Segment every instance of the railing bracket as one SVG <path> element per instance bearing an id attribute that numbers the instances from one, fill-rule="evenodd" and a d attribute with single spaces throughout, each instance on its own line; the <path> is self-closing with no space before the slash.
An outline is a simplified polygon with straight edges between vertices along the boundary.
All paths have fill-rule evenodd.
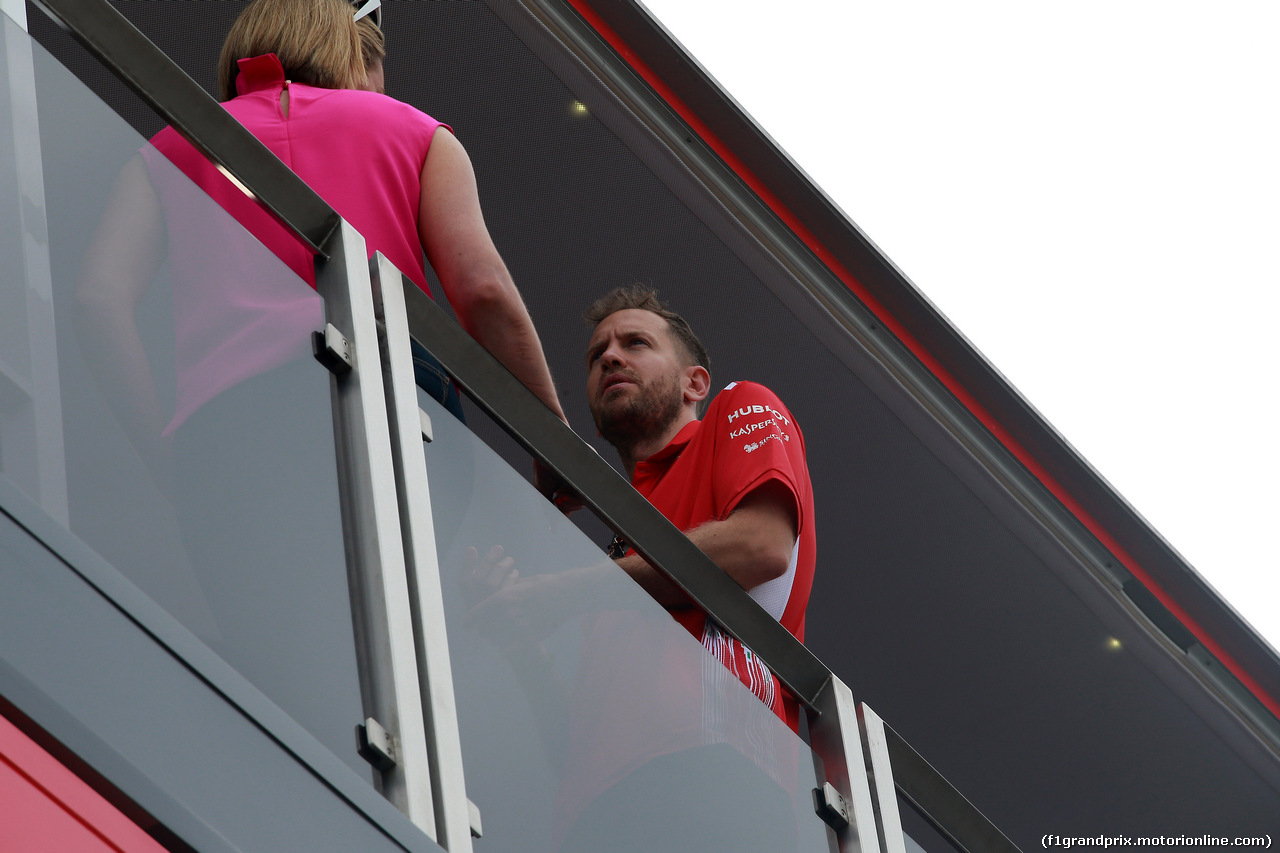
<path id="1" fill-rule="evenodd" d="M 838 831 L 849 825 L 850 821 L 851 809 L 848 800 L 830 783 L 824 783 L 823 787 L 814 789 L 813 793 L 815 805 L 815 811 L 829 826 Z"/>
<path id="2" fill-rule="evenodd" d="M 313 351 L 317 360 L 335 375 L 341 375 L 353 369 L 352 347 L 346 337 L 332 324 L 326 324 L 324 330 L 313 332 Z"/>
<path id="3" fill-rule="evenodd" d="M 421 435 L 424 442 L 429 442 L 433 441 L 433 436 L 432 425 L 430 417 L 425 411 L 419 408 L 418 412 Z"/>
<path id="4" fill-rule="evenodd" d="M 356 726 L 358 753 L 379 771 L 388 771 L 396 765 L 394 742 L 392 736 L 377 721 L 370 717 L 362 724 Z"/>

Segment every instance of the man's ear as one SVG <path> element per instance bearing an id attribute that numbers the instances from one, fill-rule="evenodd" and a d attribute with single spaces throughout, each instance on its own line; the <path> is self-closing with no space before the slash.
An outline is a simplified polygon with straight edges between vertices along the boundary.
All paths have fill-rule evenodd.
<path id="1" fill-rule="evenodd" d="M 710 387 L 710 377 L 707 369 L 699 365 L 692 365 L 684 368 L 684 387 L 683 400 L 687 403 L 699 403 L 708 396 Z"/>

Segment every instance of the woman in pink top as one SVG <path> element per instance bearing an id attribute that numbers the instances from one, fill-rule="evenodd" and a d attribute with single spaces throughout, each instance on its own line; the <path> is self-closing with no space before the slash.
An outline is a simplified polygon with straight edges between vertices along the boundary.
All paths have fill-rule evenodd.
<path id="1" fill-rule="evenodd" d="M 81 346 L 109 404 L 162 491 L 174 503 L 186 553 L 214 624 L 204 629 L 175 609 L 170 610 L 288 712 L 343 755 L 360 702 L 353 686 L 355 710 L 341 710 L 328 683 L 339 659 L 351 658 L 351 627 L 332 438 L 326 431 L 329 377 L 303 348 L 321 321 L 320 301 L 305 284 L 315 284 L 314 259 L 298 239 L 169 128 L 125 167 L 89 246 L 76 294 Z M 414 108 L 370 90 L 352 7 L 341 0 L 254 0 L 234 24 L 224 45 L 219 76 L 226 108 L 365 236 L 369 252 L 380 251 L 425 289 L 425 253 L 462 325 L 563 419 L 542 351 L 525 307 L 484 225 L 470 160 L 449 129 Z M 172 290 L 175 404 L 163 405 L 153 377 L 167 372 L 139 333 L 139 304 L 167 259 Z M 147 593 L 163 601 L 158 587 L 131 573 Z M 115 490 L 126 500 L 136 481 Z"/>
<path id="2" fill-rule="evenodd" d="M 352 6 L 341 0 L 256 0 L 245 9 L 228 33 L 219 64 L 219 83 L 225 107 L 365 237 L 369 253 L 380 251 L 425 291 L 424 251 L 463 327 L 563 419 L 541 347 L 526 308 L 485 227 L 470 159 L 450 129 L 418 110 L 373 91 L 364 62 Z M 266 333 L 259 342 L 238 337 L 249 325 L 267 330 L 272 309 L 245 279 L 222 275 L 212 287 L 209 263 L 191 261 L 208 253 L 207 224 L 183 221 L 182 184 L 163 161 L 169 161 L 259 239 L 304 280 L 314 286 L 314 259 L 295 236 L 205 159 L 171 127 L 153 138 L 154 147 L 126 167 L 92 243 L 77 295 L 92 363 L 136 363 L 141 351 L 131 317 L 167 252 L 174 274 L 177 399 L 174 416 L 166 418 L 146 378 L 102 375 L 115 389 L 111 404 L 142 455 L 166 480 L 168 435 L 198 408 L 229 387 L 270 367 L 276 358 Z M 238 328 L 235 347 L 208 331 L 213 327 Z M 274 311 L 287 324 L 286 311 Z"/>

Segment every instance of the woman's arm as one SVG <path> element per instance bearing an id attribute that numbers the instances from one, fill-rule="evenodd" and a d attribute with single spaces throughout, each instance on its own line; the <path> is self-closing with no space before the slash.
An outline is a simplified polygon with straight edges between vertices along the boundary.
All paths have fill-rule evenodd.
<path id="1" fill-rule="evenodd" d="M 462 326 L 555 413 L 565 420 L 538 336 L 521 297 L 484 224 L 471 162 L 461 143 L 447 129 L 436 130 L 421 176 L 422 185 L 419 230 L 423 247 Z"/>
<path id="2" fill-rule="evenodd" d="M 135 321 L 135 308 L 152 282 L 163 256 L 164 227 L 161 208 L 140 155 L 133 158 L 123 169 L 86 252 L 76 293 L 76 323 L 80 346 L 117 420 L 164 492 L 171 493 L 172 463 L 168 442 L 160 437 L 166 422 L 149 363 Z"/>

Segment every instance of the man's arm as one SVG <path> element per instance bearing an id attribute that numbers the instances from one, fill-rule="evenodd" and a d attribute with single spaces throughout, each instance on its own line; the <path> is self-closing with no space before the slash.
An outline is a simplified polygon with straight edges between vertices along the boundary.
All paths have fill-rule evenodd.
<path id="1" fill-rule="evenodd" d="M 796 500 L 790 490 L 778 480 L 770 480 L 747 494 L 724 520 L 707 522 L 685 533 L 689 539 L 702 550 L 731 578 L 747 591 L 786 573 L 798 535 Z M 690 601 L 683 592 L 639 555 L 630 555 L 615 562 L 661 604 L 671 607 L 690 605 Z"/>
<path id="2" fill-rule="evenodd" d="M 607 561 L 554 573 L 523 577 L 501 547 L 494 547 L 481 560 L 474 549 L 469 552 L 462 576 L 471 606 L 468 617 L 504 649 L 517 654 L 534 654 L 539 641 L 573 616 L 592 611 L 635 607 L 635 588 L 610 568 Z M 773 479 L 746 494 L 726 519 L 703 524 L 686 534 L 727 574 L 747 590 L 786 574 L 796 541 L 796 503 L 790 488 Z M 692 603 L 673 583 L 636 554 L 614 561 L 658 603 L 671 607 L 688 606 Z"/>
<path id="3" fill-rule="evenodd" d="M 480 206 L 473 168 L 464 148 L 449 131 L 438 128 L 433 138 L 421 176 L 422 186 L 419 222 L 420 238 L 427 255 L 462 326 L 558 416 L 564 418 L 538 337 L 519 293 L 486 228 Z"/>

